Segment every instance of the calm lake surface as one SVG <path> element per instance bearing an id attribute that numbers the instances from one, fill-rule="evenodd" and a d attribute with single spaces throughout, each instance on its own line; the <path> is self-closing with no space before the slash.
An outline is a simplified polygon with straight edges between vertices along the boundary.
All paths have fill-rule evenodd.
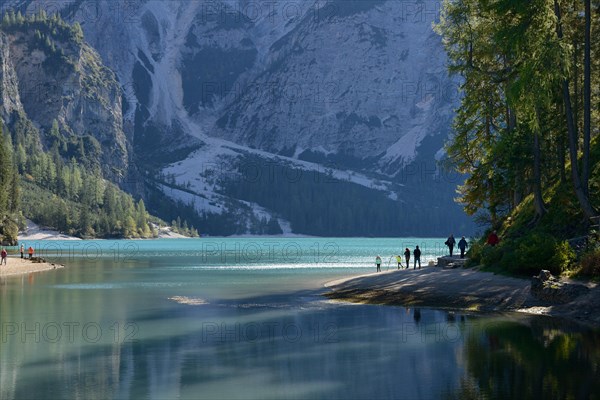
<path id="1" fill-rule="evenodd" d="M 600 332 L 559 320 L 519 315 L 474 315 L 426 309 L 333 303 L 320 296 L 325 281 L 374 271 L 374 258 L 378 253 L 384 259 L 383 269 L 396 268 L 391 256 L 420 244 L 426 261 L 444 253 L 443 239 L 204 238 L 193 240 L 30 242 L 41 256 L 67 265 L 67 269 L 0 280 L 0 399 L 344 399 L 401 398 L 411 399 L 520 398 L 600 398 Z"/>

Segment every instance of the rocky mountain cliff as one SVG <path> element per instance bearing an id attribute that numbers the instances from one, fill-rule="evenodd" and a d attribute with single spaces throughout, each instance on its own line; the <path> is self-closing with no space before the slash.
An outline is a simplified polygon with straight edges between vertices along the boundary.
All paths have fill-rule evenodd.
<path id="1" fill-rule="evenodd" d="M 100 168 L 106 177 L 118 183 L 126 176 L 129 165 L 127 140 L 123 127 L 121 89 L 113 72 L 104 66 L 98 54 L 84 42 L 80 28 L 67 25 L 57 20 L 8 22 L 8 18 L 2 24 L 0 31 L 0 95 L 2 99 L 0 106 L 0 115 L 9 127 L 24 121 L 31 121 L 40 133 L 41 142 L 47 150 L 55 143 L 64 158 L 76 157 L 87 161 L 88 166 Z M 52 132 L 53 125 L 58 127 L 58 131 Z"/>
<path id="2" fill-rule="evenodd" d="M 284 232 L 323 234 L 413 234 L 430 235 L 457 225 L 470 232 L 472 224 L 452 202 L 458 178 L 446 174 L 437 166 L 449 128 L 457 98 L 456 83 L 446 76 L 444 48 L 430 26 L 440 10 L 437 1 L 401 2 L 390 0 L 346 0 L 282 2 L 234 0 L 205 2 L 153 0 L 120 3 L 108 0 L 63 2 L 10 0 L 5 7 L 19 8 L 27 14 L 40 10 L 59 11 L 64 19 L 80 23 L 87 40 L 117 76 L 125 101 L 122 119 L 123 132 L 132 129 L 131 146 L 136 165 L 147 171 L 143 179 L 151 198 L 158 199 L 157 191 L 197 213 L 196 225 L 216 234 L 260 232 L 262 221 L 275 218 Z M 378 209 L 361 218 L 379 222 L 342 228 L 338 208 L 347 216 L 378 203 Z M 310 229 L 315 204 L 330 204 L 322 213 L 319 229 Z M 290 209 L 291 198 L 300 188 L 313 194 Z M 123 135 L 114 135 L 119 154 L 128 154 Z M 308 175 L 333 184 L 309 189 Z M 339 200 L 338 194 L 345 191 L 356 199 Z M 169 208 L 164 202 L 156 200 L 149 207 Z M 405 220 L 406 224 L 386 221 L 395 218 Z M 258 173 L 261 179 L 248 178 Z"/>

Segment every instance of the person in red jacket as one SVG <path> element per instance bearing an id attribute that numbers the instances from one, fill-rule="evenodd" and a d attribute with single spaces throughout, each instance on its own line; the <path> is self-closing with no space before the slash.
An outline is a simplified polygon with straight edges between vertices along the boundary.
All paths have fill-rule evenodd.
<path id="1" fill-rule="evenodd" d="M 488 245 L 493 246 L 497 245 L 499 242 L 500 241 L 498 235 L 497 237 L 496 231 L 494 231 L 488 236 L 487 243 Z"/>
<path id="2" fill-rule="evenodd" d="M 7 252 L 3 247 L 0 253 L 0 257 L 1 257 L 0 261 L 0 265 L 2 264 L 6 265 L 7 263 Z"/>

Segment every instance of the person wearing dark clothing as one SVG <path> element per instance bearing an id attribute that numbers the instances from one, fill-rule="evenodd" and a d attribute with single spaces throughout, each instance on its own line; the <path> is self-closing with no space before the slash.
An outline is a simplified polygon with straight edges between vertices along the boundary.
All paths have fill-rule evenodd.
<path id="1" fill-rule="evenodd" d="M 451 258 L 453 256 L 453 252 L 454 246 L 456 243 L 456 242 L 452 234 L 451 234 L 445 243 L 446 246 L 448 246 Z"/>
<path id="2" fill-rule="evenodd" d="M 499 242 L 499 238 L 496 233 L 496 231 L 494 231 L 488 236 L 487 243 L 488 245 L 493 246 L 497 245 Z"/>
<path id="3" fill-rule="evenodd" d="M 419 269 L 421 269 L 421 260 L 420 262 L 421 251 L 418 246 L 417 245 L 413 252 L 414 258 L 414 265 L 413 269 L 416 269 L 417 261 L 419 265 Z"/>
<path id="4" fill-rule="evenodd" d="M 460 258 L 464 258 L 465 253 L 466 249 L 468 246 L 468 244 L 464 236 L 463 236 L 459 242 L 458 243 L 458 248 L 460 249 L 461 255 L 460 253 Z"/>
<path id="5" fill-rule="evenodd" d="M 7 251 L 3 248 L 2 247 L 1 254 L 0 265 L 2 264 L 6 265 L 7 261 L 6 263 L 7 255 Z"/>
<path id="6" fill-rule="evenodd" d="M 409 265 L 411 254 L 410 250 L 407 248 L 406 247 L 404 254 L 406 262 L 406 269 L 410 268 L 409 267 Z"/>

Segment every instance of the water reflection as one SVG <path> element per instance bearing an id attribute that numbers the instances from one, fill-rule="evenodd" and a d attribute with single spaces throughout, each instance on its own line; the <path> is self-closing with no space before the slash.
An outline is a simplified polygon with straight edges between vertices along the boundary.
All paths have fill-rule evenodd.
<path id="1" fill-rule="evenodd" d="M 463 347 L 468 374 L 463 378 L 460 388 L 454 397 L 462 399 L 475 398 L 504 399 L 508 398 L 539 399 L 579 399 L 600 398 L 600 334 L 574 324 L 542 317 L 522 317 L 516 321 L 497 319 L 486 320 L 473 325 Z"/>
<path id="2" fill-rule="evenodd" d="M 171 313 L 145 314 L 136 320 L 145 335 L 131 342 L 93 344 L 78 340 L 73 343 L 50 345 L 45 341 L 20 344 L 20 340 L 12 337 L 8 341 L 9 350 L 1 353 L 2 398 L 191 398 L 259 398 L 270 399 L 293 398 L 396 398 L 437 397 L 457 380 L 454 344 L 436 344 L 433 336 L 423 343 L 420 332 L 411 329 L 413 314 L 406 315 L 401 309 L 363 306 L 332 306 L 318 305 L 302 310 L 293 305 L 280 313 L 265 308 L 205 307 L 197 308 L 175 304 Z M 431 311 L 422 314 L 430 327 L 444 320 L 444 313 Z M 248 299 L 248 303 L 264 304 L 267 299 Z M 441 365 L 448 371 L 440 375 L 435 369 Z M 186 316 L 183 326 L 176 326 Z"/>
<path id="3" fill-rule="evenodd" d="M 266 399 L 327 398 L 370 399 L 377 398 L 595 398 L 600 392 L 600 333 L 551 319 L 516 316 L 477 316 L 464 313 L 415 308 L 336 304 L 322 299 L 306 281 L 319 272 L 246 272 L 192 271 L 168 266 L 183 264 L 182 260 L 143 260 L 133 268 L 124 268 L 107 259 L 47 274 L 0 280 L 0 399 L 176 398 L 207 399 L 257 398 Z M 175 297 L 202 301 L 173 301 Z"/>

